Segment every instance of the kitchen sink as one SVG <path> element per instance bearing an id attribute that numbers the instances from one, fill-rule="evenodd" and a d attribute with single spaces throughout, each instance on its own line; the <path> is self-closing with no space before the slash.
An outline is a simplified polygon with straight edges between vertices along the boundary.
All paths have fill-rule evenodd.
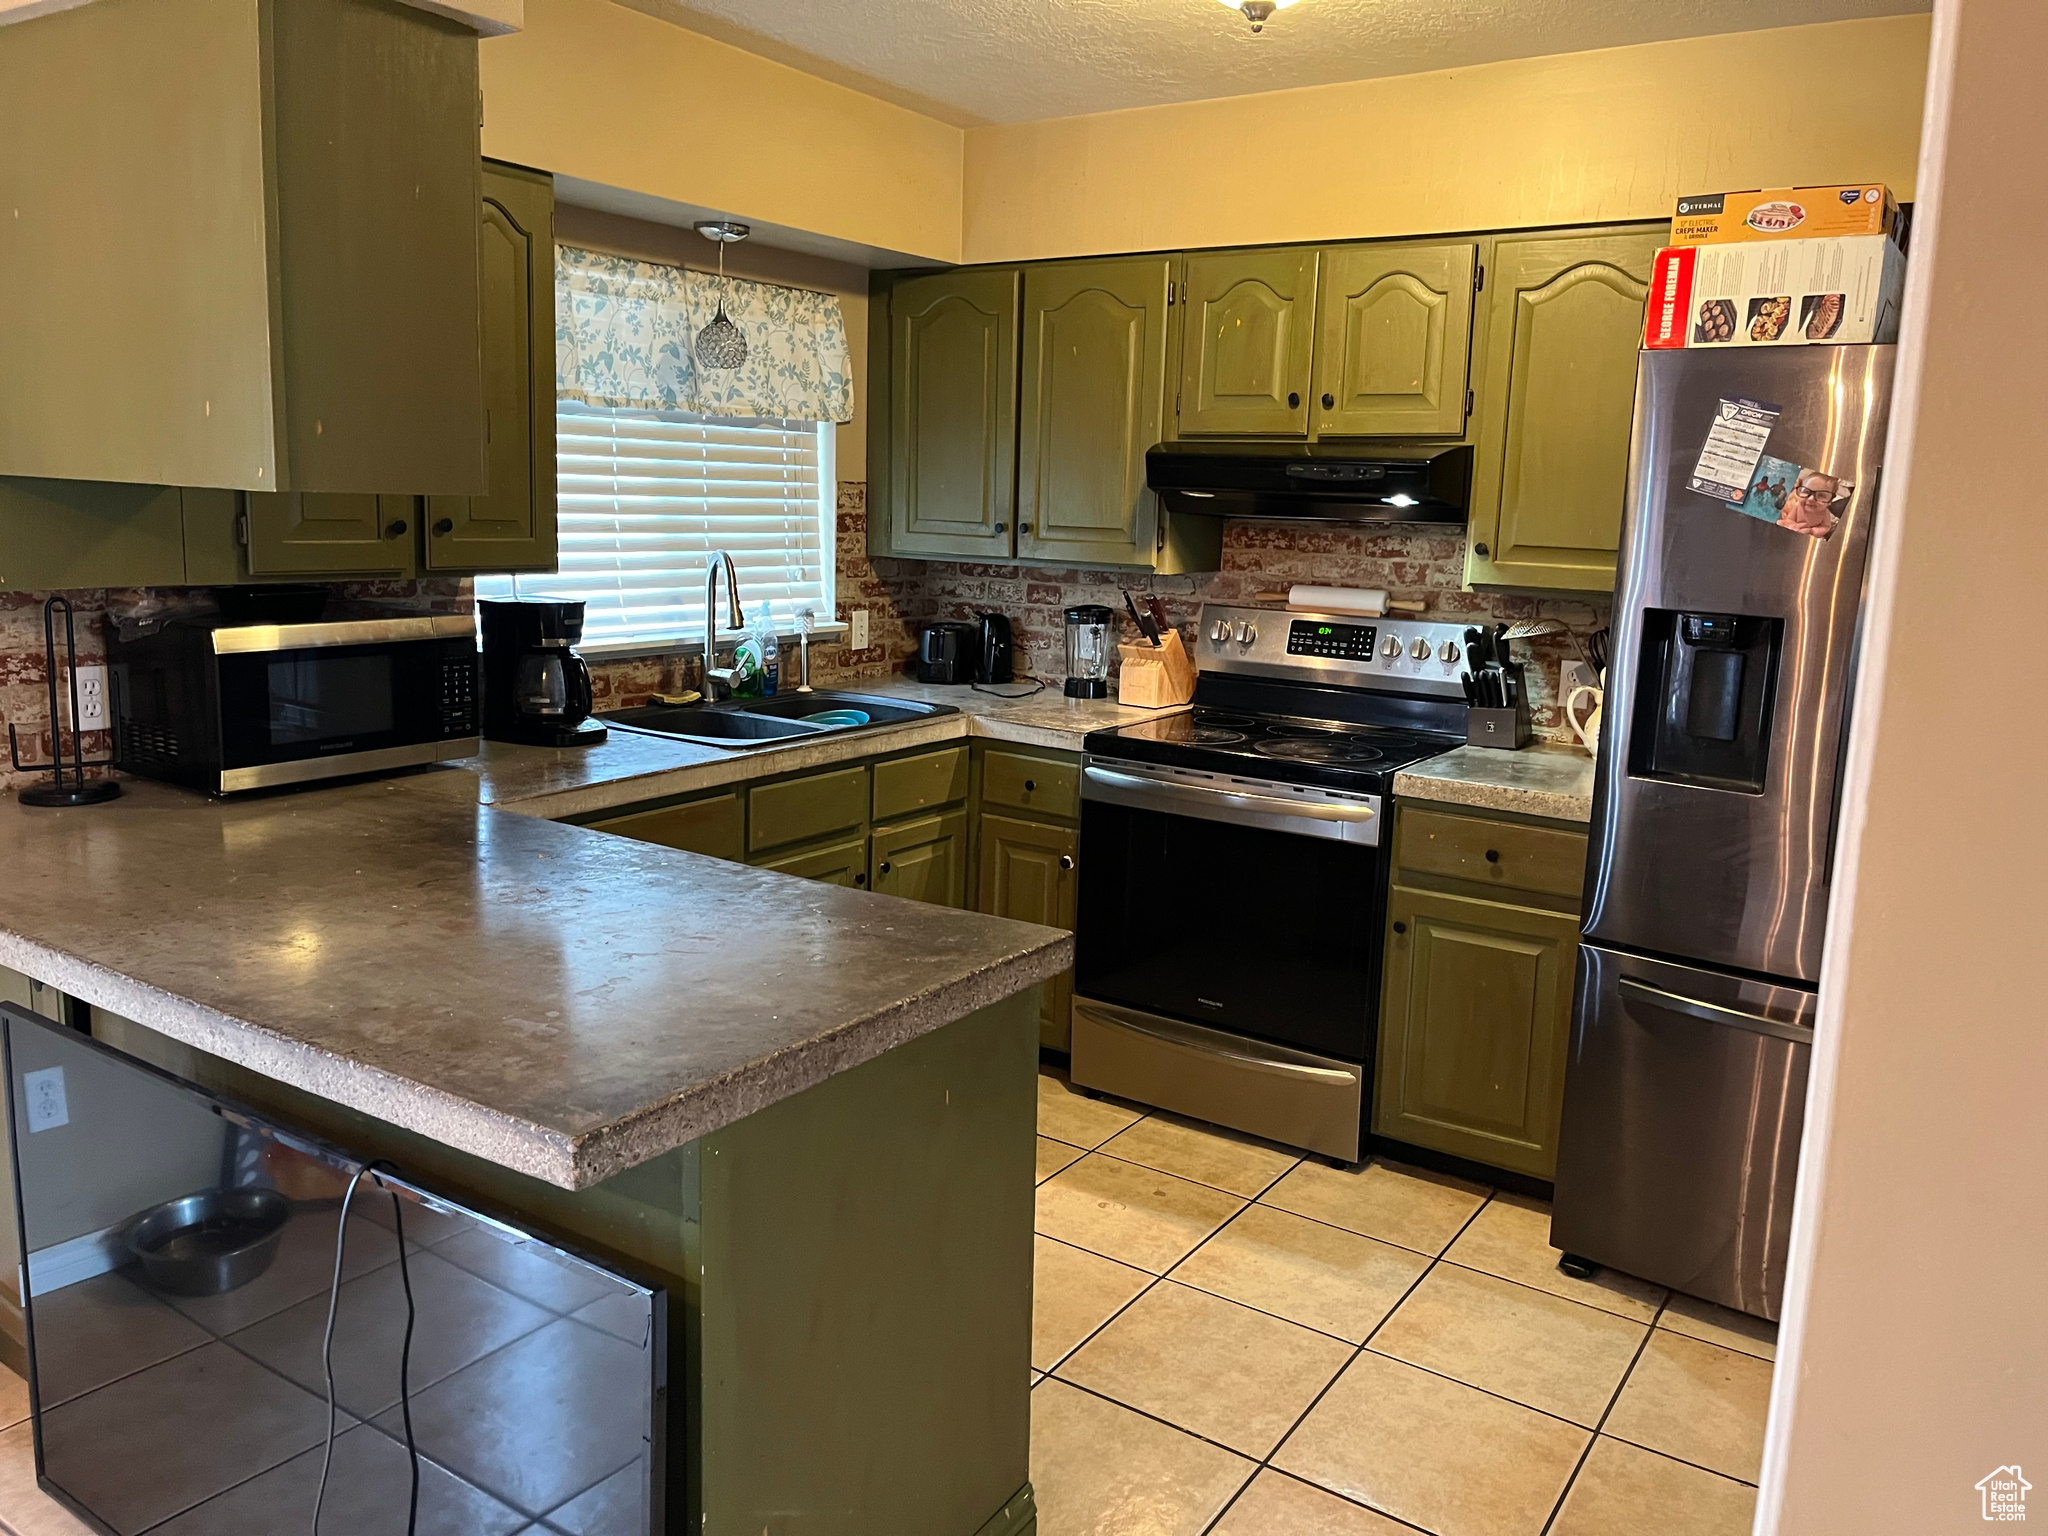
<path id="1" fill-rule="evenodd" d="M 955 706 L 914 702 L 843 692 L 818 692 L 732 700 L 713 705 L 643 705 L 601 715 L 602 723 L 633 731 L 729 749 L 760 747 L 797 738 L 862 730 L 913 720 L 957 713 Z M 819 722 L 806 718 L 833 711 L 857 711 L 868 716 L 866 722 Z"/>

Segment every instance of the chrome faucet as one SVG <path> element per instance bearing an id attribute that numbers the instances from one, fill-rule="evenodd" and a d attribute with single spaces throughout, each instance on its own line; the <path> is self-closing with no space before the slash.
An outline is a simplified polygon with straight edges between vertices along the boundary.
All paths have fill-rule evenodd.
<path id="1" fill-rule="evenodd" d="M 716 702 L 721 696 L 730 694 L 738 676 L 738 669 L 716 667 L 717 639 L 717 604 L 719 577 L 722 568 L 726 578 L 729 612 L 729 629 L 739 629 L 745 621 L 738 597 L 736 569 L 728 552 L 719 549 L 711 554 L 708 567 L 705 603 L 706 619 L 703 665 L 703 695 L 706 703 Z"/>

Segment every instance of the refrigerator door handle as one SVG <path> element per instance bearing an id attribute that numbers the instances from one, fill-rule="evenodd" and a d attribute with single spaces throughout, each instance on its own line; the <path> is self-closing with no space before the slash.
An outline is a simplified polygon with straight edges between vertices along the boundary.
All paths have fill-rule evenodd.
<path id="1" fill-rule="evenodd" d="M 1814 1031 L 1811 1025 L 1792 1024 L 1730 1007 L 1684 996 L 1629 977 L 1618 978 L 1618 990 L 1624 998 L 1639 1001 L 1710 1023 L 1740 1028 L 1803 1044 L 1812 1044 Z"/>

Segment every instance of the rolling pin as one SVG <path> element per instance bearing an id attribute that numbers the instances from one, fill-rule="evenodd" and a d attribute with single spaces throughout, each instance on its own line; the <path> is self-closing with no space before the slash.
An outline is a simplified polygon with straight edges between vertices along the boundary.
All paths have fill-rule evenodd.
<path id="1" fill-rule="evenodd" d="M 1289 608 L 1297 610 L 1379 617 L 1390 611 L 1417 614 L 1424 612 L 1425 604 L 1420 600 L 1391 599 L 1386 589 L 1350 589 L 1338 587 L 1295 585 L 1285 590 L 1261 591 L 1255 595 L 1260 602 L 1284 601 Z"/>

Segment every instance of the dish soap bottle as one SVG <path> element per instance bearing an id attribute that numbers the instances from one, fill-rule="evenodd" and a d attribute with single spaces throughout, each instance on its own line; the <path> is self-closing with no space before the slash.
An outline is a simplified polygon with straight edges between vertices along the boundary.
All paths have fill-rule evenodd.
<path id="1" fill-rule="evenodd" d="M 779 692 L 779 640 L 771 603 L 765 599 L 761 604 L 758 631 L 764 690 L 767 695 L 772 696 Z"/>
<path id="2" fill-rule="evenodd" d="M 735 697 L 758 697 L 763 694 L 765 681 L 762 663 L 761 646 L 756 626 L 751 622 L 744 624 L 735 644 L 733 666 L 735 676 L 731 690 Z"/>

